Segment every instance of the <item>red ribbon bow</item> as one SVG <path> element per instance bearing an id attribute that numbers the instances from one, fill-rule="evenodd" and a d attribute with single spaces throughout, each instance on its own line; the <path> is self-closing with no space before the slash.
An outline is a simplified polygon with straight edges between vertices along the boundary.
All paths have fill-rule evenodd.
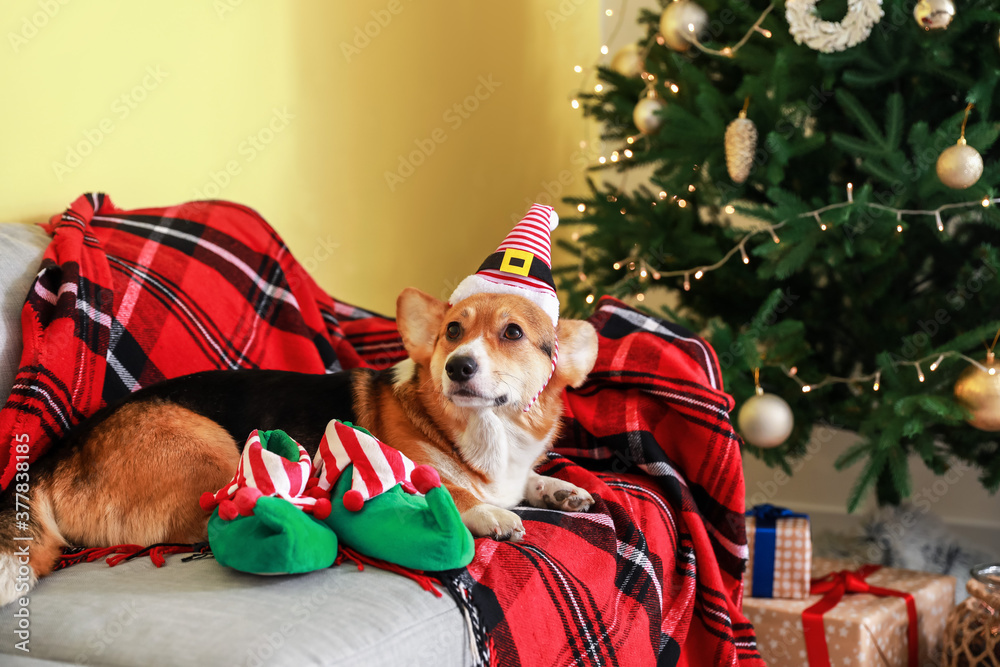
<path id="1" fill-rule="evenodd" d="M 822 599 L 802 612 L 802 617 L 809 667 L 830 667 L 829 653 L 823 623 L 823 615 L 838 604 L 846 593 L 865 593 L 878 596 L 893 596 L 903 598 L 906 603 L 908 618 L 908 664 L 912 667 L 917 667 L 919 632 L 915 600 L 910 593 L 870 585 L 864 580 L 871 574 L 881 568 L 877 565 L 867 565 L 853 571 L 847 570 L 836 571 L 820 578 L 812 579 L 810 593 L 823 595 Z"/>

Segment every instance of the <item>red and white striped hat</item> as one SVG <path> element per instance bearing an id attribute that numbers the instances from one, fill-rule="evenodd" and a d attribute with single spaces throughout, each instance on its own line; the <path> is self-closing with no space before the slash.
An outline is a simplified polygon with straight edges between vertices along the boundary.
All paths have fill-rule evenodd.
<path id="1" fill-rule="evenodd" d="M 559 321 L 559 303 L 551 270 L 551 233 L 558 225 L 558 216 L 553 207 L 537 204 L 532 205 L 525 217 L 514 227 L 496 251 L 485 260 L 476 273 L 465 278 L 454 291 L 449 302 L 455 304 L 477 293 L 511 293 L 525 297 L 537 304 L 551 317 L 554 327 Z"/>
<path id="2" fill-rule="evenodd" d="M 281 498 L 321 519 L 326 517 L 330 510 L 329 494 L 312 490 L 316 479 L 312 477 L 313 469 L 308 452 L 299 444 L 282 431 L 270 431 L 262 433 L 256 428 L 249 436 L 240 457 L 236 473 L 231 481 L 215 493 L 205 492 L 200 499 L 200 506 L 208 513 L 218 505 L 222 519 L 231 520 L 238 514 L 244 516 L 252 515 L 257 499 L 264 496 Z M 272 438 L 286 439 L 297 447 L 298 459 L 294 461 L 264 447 L 262 435 L 267 439 Z"/>
<path id="3" fill-rule="evenodd" d="M 365 501 L 393 488 L 400 483 L 408 493 L 415 493 L 416 489 L 410 479 L 416 465 L 399 451 L 384 444 L 366 432 L 347 425 L 337 420 L 331 420 L 327 426 L 314 461 L 315 467 L 320 469 L 318 487 L 324 491 L 330 491 L 348 465 L 353 464 L 352 487 L 343 497 L 344 507 L 351 511 L 359 511 Z"/>

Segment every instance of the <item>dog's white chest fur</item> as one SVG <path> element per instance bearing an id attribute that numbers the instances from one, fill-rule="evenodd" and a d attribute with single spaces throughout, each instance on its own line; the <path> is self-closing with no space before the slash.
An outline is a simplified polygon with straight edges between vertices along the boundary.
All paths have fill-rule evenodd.
<path id="1" fill-rule="evenodd" d="M 495 413 L 492 409 L 473 413 L 468 426 L 458 439 L 457 445 L 466 461 L 486 475 L 492 481 L 483 491 L 482 501 L 501 507 L 512 507 L 524 498 L 526 482 L 534 464 L 546 449 L 547 440 L 537 440 L 511 420 Z"/>

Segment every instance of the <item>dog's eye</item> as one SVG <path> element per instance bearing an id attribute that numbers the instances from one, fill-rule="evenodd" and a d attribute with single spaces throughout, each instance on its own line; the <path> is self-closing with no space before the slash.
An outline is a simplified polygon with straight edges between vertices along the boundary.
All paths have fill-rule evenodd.
<path id="1" fill-rule="evenodd" d="M 503 333 L 504 338 L 511 340 L 517 340 L 523 337 L 523 331 L 518 325 L 514 324 L 508 324 Z"/>
<path id="2" fill-rule="evenodd" d="M 457 322 L 452 322 L 447 325 L 446 331 L 446 337 L 450 340 L 455 340 L 461 335 L 462 331 L 461 325 Z"/>

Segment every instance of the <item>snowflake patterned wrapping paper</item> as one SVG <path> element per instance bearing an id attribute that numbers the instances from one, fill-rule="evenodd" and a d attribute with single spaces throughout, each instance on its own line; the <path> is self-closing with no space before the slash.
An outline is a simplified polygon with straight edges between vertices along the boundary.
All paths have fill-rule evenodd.
<path id="1" fill-rule="evenodd" d="M 823 615 L 823 625 L 831 667 L 908 667 L 908 617 L 905 600 L 898 597 L 883 597 L 847 592 L 837 605 Z M 912 595 L 916 603 L 919 640 L 917 665 L 938 664 L 945 621 L 953 605 L 955 582 L 954 577 L 882 567 L 866 577 L 866 582 L 874 586 L 906 592 Z M 760 653 L 770 667 L 817 667 L 809 662 L 803 624 L 803 612 L 821 599 L 819 594 L 801 600 L 744 598 L 743 612 L 756 628 Z M 818 578 L 835 571 L 856 568 L 852 562 L 817 558 L 813 562 L 813 576 Z"/>
<path id="2" fill-rule="evenodd" d="M 747 511 L 746 528 L 749 556 L 743 579 L 745 596 L 791 599 L 803 599 L 809 596 L 812 554 L 810 524 L 807 516 L 769 505 L 758 505 Z M 765 534 L 769 527 L 771 534 Z"/>

